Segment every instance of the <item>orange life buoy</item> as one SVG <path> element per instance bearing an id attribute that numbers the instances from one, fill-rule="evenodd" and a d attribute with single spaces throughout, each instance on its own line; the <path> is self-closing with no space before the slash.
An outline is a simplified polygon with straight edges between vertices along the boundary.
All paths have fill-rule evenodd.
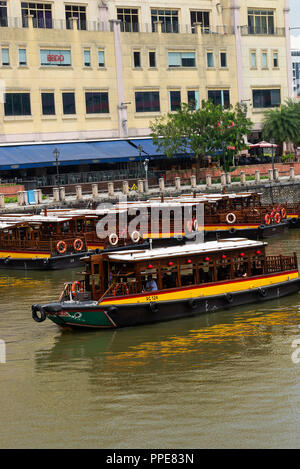
<path id="1" fill-rule="evenodd" d="M 56 248 L 59 254 L 64 254 L 66 252 L 67 248 L 67 246 L 65 242 L 61 240 L 57 243 Z"/>
<path id="2" fill-rule="evenodd" d="M 281 217 L 279 213 L 277 212 L 274 217 L 275 221 L 277 224 L 280 223 L 281 219 Z"/>
<path id="3" fill-rule="evenodd" d="M 287 213 L 285 208 L 281 208 L 281 215 L 282 219 L 286 218 Z"/>
<path id="4" fill-rule="evenodd" d="M 128 285 L 125 283 L 120 283 L 122 284 L 117 284 L 115 288 L 114 287 L 113 296 L 116 296 L 119 289 L 123 287 L 125 288 L 125 291 L 128 296 L 129 292 Z"/>
<path id="5" fill-rule="evenodd" d="M 264 219 L 266 224 L 269 225 L 271 222 L 271 218 L 269 214 L 266 214 Z"/>
<path id="6" fill-rule="evenodd" d="M 73 281 L 71 288 L 72 296 L 75 296 L 76 292 L 82 292 L 84 291 L 81 282 L 77 281 L 75 281 L 74 283 Z"/>
<path id="7" fill-rule="evenodd" d="M 75 240 L 73 244 L 74 249 L 79 252 L 80 251 L 82 250 L 84 245 L 83 241 L 79 238 Z"/>

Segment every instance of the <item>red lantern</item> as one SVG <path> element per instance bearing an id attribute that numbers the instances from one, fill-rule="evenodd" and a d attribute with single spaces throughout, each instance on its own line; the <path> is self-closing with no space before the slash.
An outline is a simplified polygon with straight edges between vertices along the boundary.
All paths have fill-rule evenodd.
<path id="1" fill-rule="evenodd" d="M 169 262 L 168 265 L 169 266 L 173 266 L 173 262 Z"/>
<path id="2" fill-rule="evenodd" d="M 222 259 L 226 259 L 228 257 L 226 255 L 222 255 Z"/>
<path id="3" fill-rule="evenodd" d="M 243 252 L 239 254 L 241 255 L 239 256 L 244 257 L 245 255 L 245 253 Z"/>
<path id="4" fill-rule="evenodd" d="M 190 260 L 189 258 L 187 261 L 188 264 L 191 264 L 192 262 L 191 258 Z"/>
<path id="5" fill-rule="evenodd" d="M 147 268 L 150 269 L 154 268 L 153 267 L 152 263 L 151 265 L 150 263 Z"/>
<path id="6" fill-rule="evenodd" d="M 257 253 L 255 254 L 260 255 L 261 253 L 261 251 L 259 250 L 255 252 Z"/>
<path id="7" fill-rule="evenodd" d="M 210 259 L 209 257 L 205 257 L 205 259 L 204 260 L 208 262 Z"/>

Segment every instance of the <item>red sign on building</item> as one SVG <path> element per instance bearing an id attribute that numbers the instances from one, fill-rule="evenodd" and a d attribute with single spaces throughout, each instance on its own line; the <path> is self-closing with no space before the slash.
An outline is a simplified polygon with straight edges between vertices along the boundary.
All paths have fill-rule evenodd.
<path id="1" fill-rule="evenodd" d="M 64 60 L 64 55 L 60 54 L 62 55 L 48 54 L 47 57 L 47 61 L 50 62 L 63 62 Z"/>

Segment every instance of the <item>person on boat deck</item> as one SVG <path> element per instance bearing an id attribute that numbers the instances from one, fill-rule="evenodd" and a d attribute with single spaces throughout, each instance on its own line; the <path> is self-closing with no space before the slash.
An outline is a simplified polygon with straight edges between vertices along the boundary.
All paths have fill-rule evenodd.
<path id="1" fill-rule="evenodd" d="M 147 282 L 145 287 L 146 291 L 154 291 L 158 290 L 157 284 L 155 280 L 153 279 L 151 274 L 149 274 L 147 278 Z"/>

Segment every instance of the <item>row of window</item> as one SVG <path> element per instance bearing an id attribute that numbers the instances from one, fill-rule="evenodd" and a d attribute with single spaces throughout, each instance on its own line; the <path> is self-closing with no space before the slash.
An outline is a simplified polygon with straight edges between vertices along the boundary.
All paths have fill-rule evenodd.
<path id="1" fill-rule="evenodd" d="M 30 93 L 5 93 L 4 112 L 4 116 L 27 116 L 31 115 Z M 86 112 L 88 114 L 109 113 L 108 92 L 85 92 Z M 41 97 L 42 115 L 47 116 L 56 115 L 55 106 L 55 96 L 53 92 L 42 92 Z M 73 92 L 63 92 L 62 97 L 63 115 L 76 115 L 75 93 Z"/>
<path id="2" fill-rule="evenodd" d="M 32 15 L 33 19 L 33 26 L 36 28 L 53 28 L 52 3 L 21 2 L 21 8 L 22 24 L 25 28 L 28 23 L 27 19 L 28 15 Z M 270 9 L 253 9 L 248 9 L 248 34 L 275 34 L 274 21 L 275 11 Z M 162 32 L 169 33 L 179 33 L 179 9 L 165 8 L 151 8 L 151 15 L 152 31 L 156 31 L 156 22 L 161 22 L 162 28 Z M 117 8 L 117 19 L 121 21 L 121 27 L 122 31 L 131 32 L 139 32 L 140 12 L 139 8 L 132 8 Z M 72 28 L 71 18 L 76 18 L 78 29 L 84 30 L 87 29 L 87 20 L 86 5 L 69 4 L 71 5 L 65 5 L 65 16 L 66 26 L 68 29 Z M 190 13 L 190 21 L 192 32 L 195 32 L 194 25 L 196 23 L 201 24 L 202 32 L 209 33 L 211 27 L 210 10 L 192 10 Z M 0 26 L 8 26 L 7 7 L 7 1 L 0 1 Z"/>
<path id="3" fill-rule="evenodd" d="M 71 66 L 71 49 L 40 49 L 40 62 L 41 66 L 62 66 L 66 67 Z M 196 55 L 195 51 L 176 51 L 168 53 L 168 67 L 175 68 L 196 67 Z M 220 68 L 228 68 L 227 51 L 219 51 L 219 59 L 216 61 L 217 53 L 211 49 L 206 52 L 206 65 L 208 69 L 219 67 Z M 266 70 L 269 66 L 269 59 L 273 68 L 279 68 L 279 58 L 278 51 L 273 50 L 270 57 L 268 50 L 261 50 L 261 67 Z M 1 47 L 1 62 L 2 66 L 10 66 L 11 64 L 9 47 Z M 139 68 L 143 67 L 141 50 L 133 50 L 133 68 Z M 26 48 L 18 48 L 18 66 L 27 66 L 27 52 Z M 88 67 L 92 66 L 91 50 L 88 48 L 83 49 L 83 66 Z M 156 50 L 148 51 L 148 64 L 149 68 L 157 68 Z M 253 70 L 258 68 L 258 52 L 255 50 L 250 50 L 250 66 Z M 97 55 L 98 67 L 105 68 L 105 59 L 104 50 L 98 50 Z"/>
<path id="4" fill-rule="evenodd" d="M 31 115 L 30 93 L 17 92 L 19 93 L 5 93 L 4 116 L 27 116 Z M 137 113 L 160 112 L 160 91 L 137 91 L 135 94 L 135 110 Z M 85 93 L 85 98 L 86 114 L 109 114 L 109 96 L 108 92 L 100 91 L 90 91 Z M 279 106 L 281 101 L 280 93 L 280 89 L 252 90 L 253 94 L 253 108 L 267 108 Z M 55 96 L 54 92 L 41 92 L 41 98 L 42 114 L 46 116 L 56 115 L 55 104 Z M 208 90 L 208 98 L 216 105 L 221 105 L 228 108 L 230 104 L 230 94 L 229 90 Z M 76 115 L 75 92 L 63 92 L 62 97 L 63 115 Z M 180 107 L 182 100 L 181 90 L 169 90 L 169 107 L 171 111 L 177 111 Z M 187 100 L 192 109 L 199 109 L 199 90 L 187 90 Z"/>
<path id="5" fill-rule="evenodd" d="M 71 49 L 40 49 L 40 62 L 41 66 L 60 66 L 67 67 L 72 65 L 71 60 Z M 168 67 L 173 68 L 196 67 L 196 55 L 195 51 L 179 51 L 177 52 L 168 52 Z M 1 47 L 1 62 L 2 66 L 10 66 L 11 64 L 9 47 Z M 24 48 L 18 48 L 18 62 L 19 66 L 27 66 L 27 50 Z M 142 58 L 141 51 L 137 50 L 133 50 L 133 68 L 142 68 Z M 92 67 L 91 51 L 88 47 L 83 50 L 83 66 L 88 67 Z M 148 66 L 151 68 L 157 68 L 156 50 L 148 52 Z M 215 67 L 215 53 L 210 51 L 207 54 L 207 68 Z M 221 50 L 220 55 L 219 65 L 222 69 L 227 67 L 227 53 Z M 104 50 L 98 50 L 98 67 L 104 67 L 105 65 Z"/>
<path id="6" fill-rule="evenodd" d="M 71 50 L 49 49 L 40 49 L 40 62 L 41 66 L 62 66 L 66 67 L 71 66 Z M 10 51 L 9 47 L 1 47 L 1 62 L 2 66 L 11 66 Z M 27 52 L 26 48 L 18 48 L 18 66 L 27 66 Z M 91 52 L 88 48 L 83 50 L 83 65 L 87 67 L 91 67 Z M 104 50 L 98 50 L 97 59 L 98 57 L 98 67 L 102 68 L 105 66 L 104 59 Z"/>
<path id="7" fill-rule="evenodd" d="M 271 64 L 272 69 L 273 68 L 279 68 L 279 55 L 277 50 L 272 50 L 271 54 L 266 50 L 261 50 L 260 53 L 260 64 L 262 69 L 268 69 Z M 255 50 L 251 50 L 250 53 L 250 67 L 253 69 L 257 69 L 259 61 L 258 56 L 258 52 Z"/>

